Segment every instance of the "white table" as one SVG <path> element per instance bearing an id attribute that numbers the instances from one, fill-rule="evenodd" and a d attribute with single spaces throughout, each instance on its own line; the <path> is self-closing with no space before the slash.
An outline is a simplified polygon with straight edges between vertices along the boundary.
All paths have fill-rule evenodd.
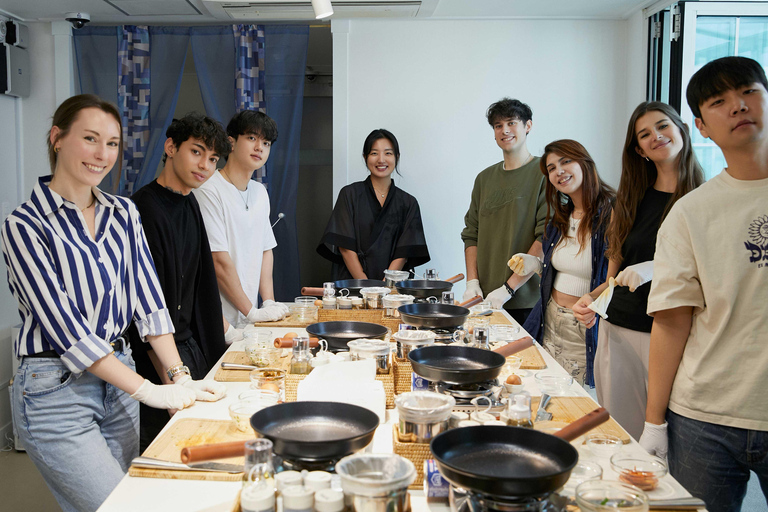
<path id="1" fill-rule="evenodd" d="M 241 482 L 217 482 L 193 480 L 177 480 L 133 477 L 126 475 L 100 508 L 100 512 L 133 512 L 137 510 L 168 512 L 178 510 L 202 512 L 229 512 L 232 508 L 237 492 L 241 487 Z M 224 383 L 229 391 L 226 398 L 214 403 L 197 402 L 193 407 L 177 412 L 166 427 L 183 418 L 229 419 L 228 406 L 237 399 L 238 394 L 250 387 L 248 382 Z M 392 428 L 397 422 L 397 410 L 388 409 L 386 423 L 380 425 L 374 436 L 371 451 L 375 453 L 392 453 Z M 447 503 L 432 500 L 428 503 L 422 491 L 411 491 L 411 502 L 414 512 L 444 512 L 448 510 Z M 662 480 L 665 498 L 674 498 L 691 496 L 669 475 Z M 604 470 L 603 478 L 615 480 L 617 476 L 611 469 L 607 460 L 596 459 L 584 448 L 580 448 L 580 458 L 590 458 L 600 463 Z M 524 388 L 534 396 L 541 394 L 534 380 L 535 370 L 529 370 L 527 375 L 523 377 Z M 551 356 L 537 344 L 548 367 L 546 371 L 552 371 L 566 374 L 565 370 L 555 362 Z M 289 332 L 307 334 L 303 328 L 269 328 L 275 338 Z M 635 440 L 622 449 L 632 451 L 642 456 L 648 456 Z M 570 396 L 590 396 L 581 386 L 575 383 L 570 388 Z M 243 351 L 242 342 L 235 342 L 228 351 Z M 218 368 L 218 364 L 206 377 L 212 379 Z M 658 491 L 652 491 L 650 499 L 663 497 L 654 495 Z M 517 323 L 507 315 L 512 322 Z"/>

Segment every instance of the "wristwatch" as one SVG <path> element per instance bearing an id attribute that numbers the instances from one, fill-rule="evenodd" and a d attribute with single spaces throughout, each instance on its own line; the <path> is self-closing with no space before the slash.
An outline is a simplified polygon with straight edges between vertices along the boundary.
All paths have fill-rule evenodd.
<path id="1" fill-rule="evenodd" d="M 167 374 L 170 380 L 173 381 L 173 378 L 180 374 L 192 375 L 188 367 L 182 364 L 177 364 L 167 369 Z"/>
<path id="2" fill-rule="evenodd" d="M 515 291 L 505 280 L 504 285 L 504 286 L 507 291 L 510 295 L 512 297 L 510 297 L 512 300 L 515 296 Z"/>

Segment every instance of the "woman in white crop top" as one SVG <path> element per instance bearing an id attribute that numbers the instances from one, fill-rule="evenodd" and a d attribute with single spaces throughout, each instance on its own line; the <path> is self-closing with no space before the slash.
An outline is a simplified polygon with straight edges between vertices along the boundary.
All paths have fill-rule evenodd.
<path id="1" fill-rule="evenodd" d="M 535 271 L 541 273 L 541 297 L 523 327 L 581 384 L 594 385 L 592 368 L 596 349 L 597 326 L 587 329 L 573 317 L 572 305 L 586 292 L 605 279 L 608 264 L 605 255 L 605 231 L 608 225 L 615 192 L 599 178 L 594 161 L 582 145 L 572 140 L 558 140 L 547 145 L 541 159 L 540 168 L 547 178 L 546 195 L 548 208 L 546 232 L 543 240 L 544 256 L 543 262 L 527 254 L 516 254 L 510 262 L 512 270 L 522 275 L 530 275 Z"/>

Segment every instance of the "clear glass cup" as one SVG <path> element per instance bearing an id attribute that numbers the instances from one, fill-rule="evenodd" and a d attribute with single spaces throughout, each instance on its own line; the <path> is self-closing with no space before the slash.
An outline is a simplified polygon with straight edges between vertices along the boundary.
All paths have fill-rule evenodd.
<path id="1" fill-rule="evenodd" d="M 509 342 L 517 340 L 519 338 L 520 328 L 516 326 L 508 325 L 491 325 L 491 342 Z"/>
<path id="2" fill-rule="evenodd" d="M 262 438 L 246 441 L 245 446 L 245 457 L 243 479 L 243 486 L 249 485 L 256 482 L 265 481 L 274 489 L 274 468 L 272 459 L 273 453 L 273 445 L 272 441 Z"/>
<path id="3" fill-rule="evenodd" d="M 437 270 L 435 269 L 427 269 L 424 275 L 424 279 L 429 280 L 437 280 L 439 279 L 439 275 Z"/>
<path id="4" fill-rule="evenodd" d="M 575 490 L 576 503 L 582 512 L 645 512 L 649 510 L 648 495 L 637 487 L 615 481 L 601 480 L 588 480 L 578 485 Z"/>
<path id="5" fill-rule="evenodd" d="M 251 383 L 251 389 L 271 391 L 277 392 L 281 403 L 285 401 L 285 393 L 286 371 L 278 368 L 265 368 L 251 371 L 249 376 Z"/>
<path id="6" fill-rule="evenodd" d="M 323 296 L 324 298 L 329 297 L 334 297 L 336 293 L 335 282 L 324 282 L 323 285 Z"/>
<path id="7" fill-rule="evenodd" d="M 276 359 L 281 354 L 274 352 L 275 348 L 273 344 L 272 331 L 259 329 L 255 330 L 244 331 L 244 337 L 243 341 L 244 347 L 244 351 L 254 365 L 261 367 L 266 367 L 272 365 Z"/>

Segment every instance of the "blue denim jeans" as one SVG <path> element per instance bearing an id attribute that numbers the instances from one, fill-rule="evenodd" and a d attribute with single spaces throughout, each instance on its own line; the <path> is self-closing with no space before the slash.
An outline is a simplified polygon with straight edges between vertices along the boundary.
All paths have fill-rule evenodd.
<path id="1" fill-rule="evenodd" d="M 74 376 L 58 358 L 36 358 L 24 357 L 13 382 L 12 397 L 15 430 L 24 447 L 64 511 L 95 511 L 107 497 L 127 472 L 131 460 L 139 454 L 138 419 L 139 404 L 126 393 L 87 372 Z M 132 369 L 136 368 L 129 349 L 116 355 L 119 360 Z"/>
<path id="2" fill-rule="evenodd" d="M 768 432 L 742 429 L 703 422 L 684 417 L 668 410 L 667 414 L 669 443 L 668 457 L 670 472 L 692 495 L 705 501 L 707 510 L 711 512 L 737 512 L 741 510 L 741 504 L 746 492 L 751 470 L 757 474 L 763 492 L 768 502 Z"/>

